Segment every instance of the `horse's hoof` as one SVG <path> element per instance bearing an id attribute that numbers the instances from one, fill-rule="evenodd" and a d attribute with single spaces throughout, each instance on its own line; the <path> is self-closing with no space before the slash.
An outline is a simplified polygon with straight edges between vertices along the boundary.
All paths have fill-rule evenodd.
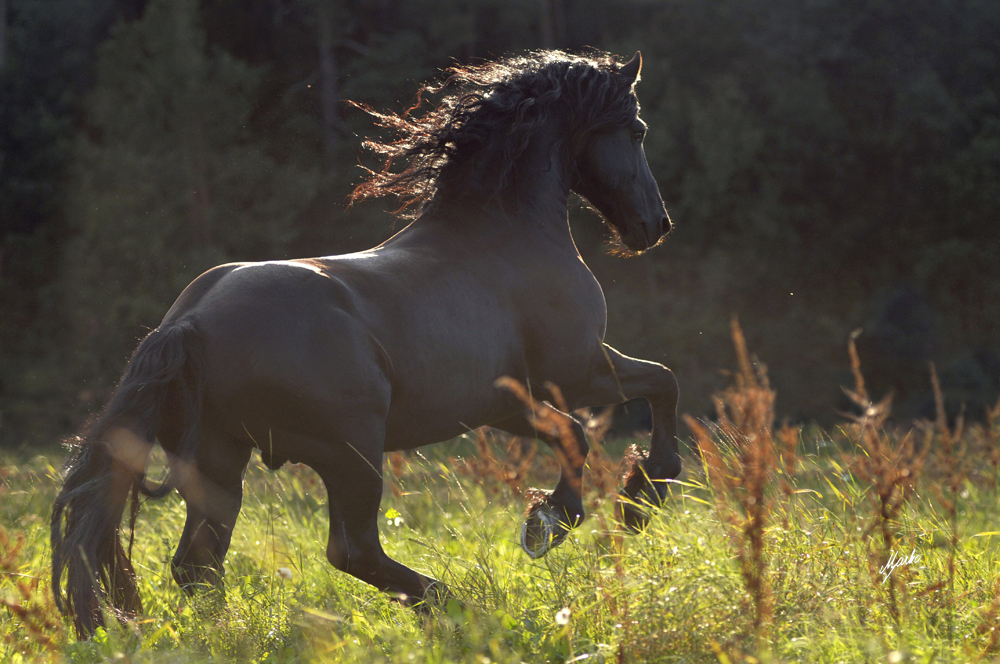
<path id="1" fill-rule="evenodd" d="M 520 545 L 530 558 L 537 559 L 543 556 L 552 548 L 556 546 L 564 540 L 568 532 L 565 524 L 546 505 L 541 504 L 527 515 L 521 529 L 520 540 Z"/>
<path id="2" fill-rule="evenodd" d="M 422 597 L 418 598 L 403 594 L 398 597 L 399 601 L 408 606 L 414 609 L 419 613 L 426 615 L 431 615 L 434 610 L 440 610 L 445 609 L 450 601 L 456 601 L 455 597 L 452 593 L 447 585 L 442 582 L 434 579 L 425 589 Z"/>
<path id="3" fill-rule="evenodd" d="M 209 566 L 196 565 L 191 563 L 174 560 L 171 564 L 171 573 L 174 580 L 181 589 L 188 595 L 192 595 L 199 591 L 216 589 L 224 593 L 223 575 L 221 571 Z"/>
<path id="4" fill-rule="evenodd" d="M 449 600 L 455 598 L 449 587 L 444 583 L 438 580 L 433 580 L 424 591 L 424 601 L 441 605 L 445 605 Z"/>

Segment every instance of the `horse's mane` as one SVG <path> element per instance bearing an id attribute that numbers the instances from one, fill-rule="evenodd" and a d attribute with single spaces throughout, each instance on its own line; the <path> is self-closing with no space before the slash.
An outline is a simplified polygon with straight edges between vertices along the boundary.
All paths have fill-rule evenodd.
<path id="1" fill-rule="evenodd" d="M 395 140 L 384 142 L 369 139 L 362 144 L 385 159 L 379 171 L 366 169 L 366 178 L 350 195 L 351 202 L 388 195 L 398 196 L 402 205 L 397 212 L 407 211 L 414 217 L 439 198 L 457 196 L 490 199 L 501 195 L 511 184 L 517 163 L 535 136 L 555 112 L 563 112 L 570 122 L 569 139 L 576 143 L 595 130 L 628 123 L 639 110 L 630 82 L 614 73 L 621 67 L 613 56 L 595 52 L 582 57 L 559 51 L 543 51 L 474 66 L 458 66 L 448 69 L 443 84 L 421 86 L 413 106 L 400 115 L 391 112 L 381 113 L 363 104 L 353 104 L 376 118 L 378 125 L 396 132 Z M 423 111 L 425 94 L 444 94 L 438 105 Z M 400 161 L 404 163 L 402 171 L 393 169 Z"/>

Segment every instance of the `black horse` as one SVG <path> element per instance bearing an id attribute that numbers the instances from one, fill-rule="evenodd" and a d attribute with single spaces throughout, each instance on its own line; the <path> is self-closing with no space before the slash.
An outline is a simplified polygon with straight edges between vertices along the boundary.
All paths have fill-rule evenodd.
<path id="1" fill-rule="evenodd" d="M 413 605 L 442 591 L 439 583 L 387 557 L 379 542 L 382 453 L 440 442 L 482 425 L 543 440 L 555 449 L 563 467 L 560 482 L 529 514 L 521 541 L 532 556 L 541 555 L 584 518 L 580 484 L 588 446 L 582 424 L 568 418 L 570 436 L 543 426 L 498 379 L 511 376 L 537 395 L 557 384 L 567 410 L 646 397 L 655 418 L 649 453 L 638 456 L 622 490 L 621 513 L 627 526 L 640 529 L 682 467 L 676 443 L 677 384 L 671 371 L 659 364 L 628 358 L 603 343 L 607 309 L 601 288 L 577 252 L 567 220 L 567 194 L 577 192 L 602 214 L 627 251 L 641 252 L 657 244 L 671 226 L 645 158 L 635 87 L 642 57 L 619 66 L 611 56 L 541 52 L 532 56 L 450 70 L 441 91 L 444 101 L 423 113 L 419 105 L 402 116 L 368 111 L 399 135 L 395 142 L 365 144 L 385 157 L 385 166 L 355 190 L 354 200 L 394 193 L 415 210 L 415 220 L 382 245 L 362 253 L 311 259 L 221 265 L 192 281 L 135 352 L 113 397 L 95 422 L 79 437 L 52 515 L 53 586 L 60 608 L 74 615 L 78 633 L 88 635 L 102 623 L 102 607 L 121 618 L 142 611 L 133 567 L 120 539 L 121 518 L 131 493 L 131 533 L 141 494 L 159 497 L 176 488 L 186 501 L 187 519 L 172 565 L 174 579 L 184 587 L 218 583 L 241 504 L 243 475 L 255 446 L 272 469 L 289 460 L 309 465 L 322 477 L 329 494 L 330 527 L 326 555 L 332 565 Z M 151 488 L 144 474 L 154 440 L 167 452 L 171 466 L 165 483 Z"/>

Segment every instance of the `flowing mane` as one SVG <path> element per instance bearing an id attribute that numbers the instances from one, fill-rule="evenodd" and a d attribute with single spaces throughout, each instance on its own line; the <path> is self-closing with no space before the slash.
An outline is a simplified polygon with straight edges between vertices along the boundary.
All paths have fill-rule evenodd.
<path id="1" fill-rule="evenodd" d="M 612 55 L 601 53 L 578 56 L 559 51 L 544 51 L 475 66 L 457 66 L 446 70 L 447 78 L 440 85 L 425 85 L 418 91 L 414 105 L 402 114 L 381 113 L 363 104 L 353 104 L 376 118 L 378 126 L 392 130 L 398 136 L 392 141 L 367 140 L 362 144 L 385 159 L 379 171 L 366 169 L 366 180 L 356 187 L 350 197 L 351 202 L 388 195 L 397 196 L 402 204 L 398 211 L 414 217 L 441 198 L 495 199 L 512 186 L 519 159 L 553 114 L 563 112 L 569 123 L 570 146 L 570 151 L 591 132 L 629 122 L 638 113 L 638 102 L 631 83 L 614 74 L 621 66 Z M 421 113 L 425 94 L 446 93 L 437 105 Z M 406 165 L 401 171 L 392 169 L 400 160 Z"/>

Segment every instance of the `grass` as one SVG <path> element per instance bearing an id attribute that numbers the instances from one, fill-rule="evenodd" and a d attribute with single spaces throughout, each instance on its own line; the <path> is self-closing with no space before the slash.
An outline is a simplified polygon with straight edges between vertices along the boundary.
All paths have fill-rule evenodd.
<path id="1" fill-rule="evenodd" d="M 615 464 L 631 440 L 612 440 L 595 447 L 584 498 L 591 515 L 562 545 L 540 560 L 531 561 L 516 544 L 527 486 L 554 486 L 558 466 L 550 453 L 481 432 L 411 455 L 388 456 L 381 531 L 388 554 L 449 584 L 457 598 L 425 618 L 331 567 L 324 558 L 327 523 L 323 485 L 311 470 L 295 465 L 271 473 L 256 459 L 247 474 L 245 503 L 226 562 L 225 597 L 210 592 L 186 597 L 170 579 L 169 562 L 184 522 L 183 503 L 177 495 L 144 504 L 136 530 L 134 555 L 145 612 L 134 624 L 113 625 L 88 642 L 78 642 L 52 605 L 48 579 L 48 512 L 57 487 L 60 455 L 0 455 L 0 661 L 147 662 L 237 661 L 488 662 L 939 662 L 1000 661 L 1000 487 L 996 468 L 1000 407 L 988 425 L 951 426 L 943 420 L 898 430 L 890 428 L 859 382 L 853 391 L 861 413 L 834 431 L 773 426 L 773 398 L 762 367 L 743 354 L 734 387 L 719 396 L 719 421 L 690 421 L 703 454 L 687 456 L 685 472 L 644 534 L 628 536 L 614 528 Z M 881 574 L 887 556 L 908 557 L 912 551 L 920 560 Z"/>

